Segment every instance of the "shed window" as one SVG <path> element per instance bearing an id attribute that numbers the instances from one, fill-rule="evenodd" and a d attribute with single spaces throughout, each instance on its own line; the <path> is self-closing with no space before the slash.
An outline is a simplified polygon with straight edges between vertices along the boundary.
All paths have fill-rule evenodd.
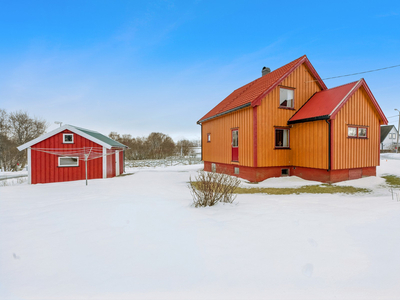
<path id="1" fill-rule="evenodd" d="M 211 142 L 211 133 L 207 133 L 207 142 Z"/>
<path id="2" fill-rule="evenodd" d="M 77 157 L 59 157 L 59 162 L 58 166 L 61 167 L 68 167 L 79 166 L 79 158 Z"/>
<path id="3" fill-rule="evenodd" d="M 292 89 L 280 88 L 280 107 L 285 108 L 294 108 L 294 90 Z"/>
<path id="4" fill-rule="evenodd" d="M 279 128 L 275 129 L 275 147 L 278 148 L 289 148 L 289 129 L 284 129 Z"/>
<path id="5" fill-rule="evenodd" d="M 239 173 L 239 167 L 235 167 L 234 170 L 234 174 L 238 175 Z"/>
<path id="6" fill-rule="evenodd" d="M 63 143 L 74 143 L 74 135 L 72 134 L 63 134 Z"/>

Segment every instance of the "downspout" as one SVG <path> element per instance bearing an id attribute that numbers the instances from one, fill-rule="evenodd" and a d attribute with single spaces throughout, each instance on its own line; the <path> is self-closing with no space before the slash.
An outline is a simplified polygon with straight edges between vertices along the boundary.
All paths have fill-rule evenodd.
<path id="1" fill-rule="evenodd" d="M 327 123 L 329 127 L 329 131 L 328 144 L 328 170 L 326 171 L 331 171 L 331 124 L 330 120 L 326 120 Z"/>
<path id="2" fill-rule="evenodd" d="M 202 123 L 198 123 L 201 127 L 201 161 L 203 161 L 203 132 Z"/>

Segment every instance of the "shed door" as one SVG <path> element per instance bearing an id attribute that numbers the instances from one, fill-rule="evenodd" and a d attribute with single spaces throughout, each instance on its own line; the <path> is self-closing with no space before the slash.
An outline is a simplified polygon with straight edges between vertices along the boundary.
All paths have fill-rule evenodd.
<path id="1" fill-rule="evenodd" d="M 238 161 L 238 154 L 239 150 L 238 143 L 238 129 L 233 129 L 232 132 L 232 161 Z"/>

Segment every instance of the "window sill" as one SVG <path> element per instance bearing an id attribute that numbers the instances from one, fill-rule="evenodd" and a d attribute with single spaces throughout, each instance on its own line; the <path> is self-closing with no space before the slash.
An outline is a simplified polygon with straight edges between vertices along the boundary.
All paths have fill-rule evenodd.
<path id="1" fill-rule="evenodd" d="M 277 108 L 281 109 L 294 110 L 295 110 L 295 108 L 289 107 L 280 106 Z"/>
<path id="2" fill-rule="evenodd" d="M 277 150 L 282 149 L 291 150 L 291 148 L 289 147 L 276 147 L 273 149 Z"/>
<path id="3" fill-rule="evenodd" d="M 79 165 L 77 166 L 58 166 L 56 167 L 61 168 L 74 167 L 79 167 Z"/>
<path id="4" fill-rule="evenodd" d="M 349 139 L 357 139 L 366 140 L 370 138 L 366 137 L 346 137 Z"/>

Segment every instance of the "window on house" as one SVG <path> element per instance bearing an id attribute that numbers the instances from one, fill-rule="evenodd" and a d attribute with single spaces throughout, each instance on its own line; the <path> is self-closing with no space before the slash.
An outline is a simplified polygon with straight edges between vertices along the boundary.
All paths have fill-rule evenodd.
<path id="1" fill-rule="evenodd" d="M 280 88 L 280 107 L 289 108 L 294 108 L 294 91 L 295 90 L 291 89 Z"/>
<path id="2" fill-rule="evenodd" d="M 357 137 L 357 128 L 355 127 L 348 127 L 348 137 Z"/>
<path id="3" fill-rule="evenodd" d="M 58 159 L 59 161 L 58 166 L 61 167 L 68 167 L 79 166 L 79 161 L 78 157 L 59 157 Z"/>
<path id="4" fill-rule="evenodd" d="M 63 143 L 74 143 L 74 138 L 73 134 L 63 134 Z"/>
<path id="5" fill-rule="evenodd" d="M 235 167 L 234 170 L 234 174 L 238 175 L 239 173 L 239 167 Z"/>
<path id="6" fill-rule="evenodd" d="M 207 133 L 207 142 L 211 142 L 211 133 Z"/>
<path id="7" fill-rule="evenodd" d="M 232 146 L 234 147 L 238 147 L 238 130 L 233 130 L 232 133 Z"/>
<path id="8" fill-rule="evenodd" d="M 216 172 L 216 164 L 215 163 L 211 163 L 211 170 L 212 172 Z"/>
<path id="9" fill-rule="evenodd" d="M 281 169 L 281 176 L 289 176 L 289 169 Z"/>
<path id="10" fill-rule="evenodd" d="M 367 138 L 367 128 L 363 128 L 361 127 L 359 128 L 358 129 L 358 137 L 361 138 Z"/>
<path id="11" fill-rule="evenodd" d="M 289 129 L 275 129 L 275 147 L 278 148 L 288 148 L 289 146 Z"/>
<path id="12" fill-rule="evenodd" d="M 353 138 L 367 138 L 367 127 L 355 126 L 349 126 L 348 129 L 348 137 Z"/>

